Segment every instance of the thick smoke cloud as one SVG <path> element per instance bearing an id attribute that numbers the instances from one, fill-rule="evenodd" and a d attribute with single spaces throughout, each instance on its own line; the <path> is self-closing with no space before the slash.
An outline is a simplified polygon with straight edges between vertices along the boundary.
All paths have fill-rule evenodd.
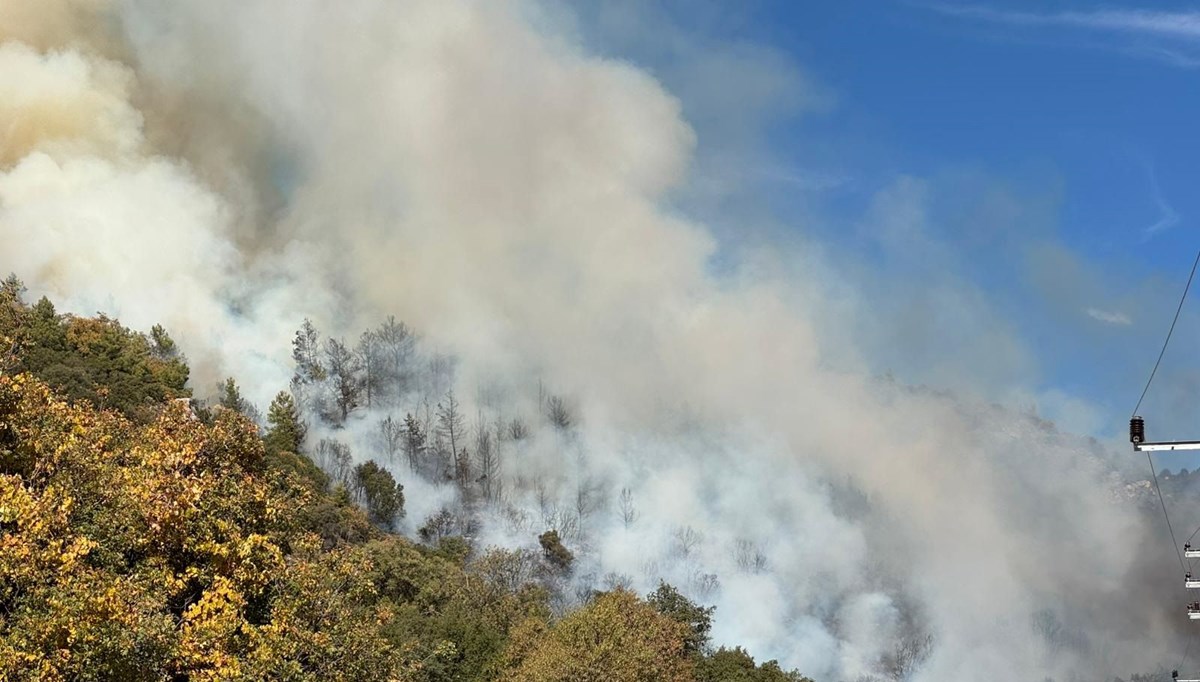
<path id="1" fill-rule="evenodd" d="M 80 313 L 104 310 L 139 328 L 161 321 L 182 341 L 200 386 L 232 373 L 260 404 L 288 384 L 290 335 L 305 315 L 341 336 L 392 313 L 422 332 L 425 346 L 456 357 L 459 395 L 505 386 L 511 413 L 536 413 L 538 380 L 571 399 L 580 423 L 570 438 L 543 429 L 505 467 L 515 508 L 530 518 L 488 518 L 479 532 L 481 543 L 527 544 L 541 527 L 533 488 L 516 483 L 540 476 L 564 505 L 586 483 L 599 501 L 580 540 L 582 571 L 622 575 L 643 591 L 663 577 L 717 607 L 716 640 L 742 644 L 821 680 L 1080 679 L 1153 667 L 1175 642 L 1161 594 L 1129 589 L 1163 577 L 1140 562 L 1147 530 L 1135 505 L 1119 499 L 1104 447 L 988 404 L 872 378 L 851 347 L 831 370 L 821 291 L 854 289 L 854 284 L 765 268 L 711 268 L 718 244 L 708 229 L 671 210 L 672 193 L 684 186 L 697 138 L 672 94 L 635 65 L 586 53 L 562 28 L 559 14 L 532 3 L 459 1 L 55 2 L 0 0 L 0 127 L 0 265 Z M 407 480 L 412 518 L 434 510 L 449 494 L 397 472 Z M 372 425 L 365 420 L 336 435 L 368 452 Z M 639 520 L 626 525 L 615 510 L 623 487 L 637 500 Z M 926 652 L 912 670 L 897 662 L 896 650 Z M 883 195 L 877 208 L 891 218 L 904 196 Z M 965 384 L 968 377 L 935 376 L 944 386 Z M 1023 363 L 1017 348 L 1003 358 L 1006 367 Z"/>

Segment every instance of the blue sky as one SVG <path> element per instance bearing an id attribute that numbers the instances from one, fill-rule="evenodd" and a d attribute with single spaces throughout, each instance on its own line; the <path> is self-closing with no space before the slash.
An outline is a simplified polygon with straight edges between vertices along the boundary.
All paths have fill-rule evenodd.
<path id="1" fill-rule="evenodd" d="M 758 223 L 818 245 L 829 270 L 853 279 L 882 321 L 861 327 L 871 363 L 908 381 L 958 388 L 977 381 L 982 393 L 1008 399 L 1024 390 L 1039 412 L 1070 427 L 1102 436 L 1120 432 L 1155 356 L 1199 243 L 1194 227 L 1200 204 L 1192 188 L 1200 172 L 1200 138 L 1192 132 L 1200 113 L 1200 12 L 1094 3 L 1012 2 L 985 4 L 846 0 L 834 3 L 757 0 L 745 3 L 688 2 L 576 4 L 581 30 L 600 50 L 647 66 L 681 101 L 700 138 L 693 188 L 680 202 L 738 242 Z M 1145 406 L 1152 437 L 1200 436 L 1200 354 L 1200 296 L 1196 291 Z M 892 329 L 926 315 L 918 331 Z M 896 228 L 907 214 L 915 227 Z"/>

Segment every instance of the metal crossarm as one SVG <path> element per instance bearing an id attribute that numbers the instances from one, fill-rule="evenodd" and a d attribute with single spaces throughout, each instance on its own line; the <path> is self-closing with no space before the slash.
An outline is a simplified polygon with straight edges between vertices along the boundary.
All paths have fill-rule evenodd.
<path id="1" fill-rule="evenodd" d="M 1139 443 L 1135 442 L 1133 445 L 1135 451 L 1149 452 L 1187 450 L 1200 450 L 1200 441 L 1167 441 L 1163 442 L 1145 442 Z"/>
<path id="2" fill-rule="evenodd" d="M 1135 451 L 1147 452 L 1185 450 L 1200 450 L 1200 440 L 1172 441 L 1163 441 L 1151 442 L 1146 440 L 1145 421 L 1141 416 L 1135 415 L 1130 419 L 1129 431 L 1130 439 Z"/>

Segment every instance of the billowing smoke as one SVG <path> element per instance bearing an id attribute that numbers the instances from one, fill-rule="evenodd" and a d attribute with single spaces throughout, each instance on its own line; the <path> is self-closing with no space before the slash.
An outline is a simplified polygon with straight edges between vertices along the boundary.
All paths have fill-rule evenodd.
<path id="1" fill-rule="evenodd" d="M 1106 447 L 988 403 L 874 378 L 863 359 L 881 340 L 857 341 L 829 316 L 870 302 L 822 304 L 824 293 L 860 298 L 853 282 L 766 265 L 770 258 L 713 267 L 719 249 L 711 231 L 672 208 L 698 141 L 673 95 L 637 66 L 585 52 L 555 10 L 532 2 L 410 1 L 0 0 L 0 266 L 80 314 L 104 310 L 135 328 L 164 323 L 189 353 L 198 387 L 232 374 L 261 406 L 292 377 L 289 339 L 305 316 L 331 335 L 350 335 L 392 313 L 421 333 L 423 352 L 455 358 L 454 384 L 468 417 L 537 419 L 545 404 L 538 385 L 566 398 L 575 423 L 567 434 L 542 426 L 503 460 L 508 514 L 483 515 L 480 544 L 528 545 L 550 516 L 573 509 L 581 573 L 649 589 L 662 577 L 717 608 L 715 637 L 823 680 L 1074 680 L 1154 668 L 1178 641 L 1165 612 L 1174 593 L 1144 587 L 1178 579 L 1145 562 L 1148 528 L 1135 504 L 1122 500 Z M 452 487 L 421 482 L 398 466 L 409 491 L 409 531 L 454 497 Z M 360 417 L 337 435 L 366 457 L 379 413 Z"/>

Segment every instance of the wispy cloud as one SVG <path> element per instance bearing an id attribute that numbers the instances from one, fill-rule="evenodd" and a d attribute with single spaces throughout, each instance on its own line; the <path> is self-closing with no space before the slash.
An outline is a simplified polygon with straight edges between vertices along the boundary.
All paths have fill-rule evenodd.
<path id="1" fill-rule="evenodd" d="M 1144 239 L 1148 239 L 1159 233 L 1175 226 L 1179 223 L 1181 218 L 1178 212 L 1168 203 L 1163 195 L 1157 179 L 1157 175 L 1152 167 L 1148 168 L 1153 201 L 1159 213 L 1157 221 L 1145 228 L 1143 232 Z"/>
<path id="2" fill-rule="evenodd" d="M 1132 324 L 1132 320 L 1128 316 L 1123 313 L 1112 311 L 1107 311 L 1095 308 L 1087 308 L 1085 312 L 1090 317 L 1103 323 L 1122 326 L 1128 326 Z"/>
<path id="3" fill-rule="evenodd" d="M 942 4 L 933 4 L 926 7 L 945 14 L 994 22 L 1032 26 L 1057 26 L 1122 32 L 1194 40 L 1200 40 L 1200 11 L 1178 11 L 1132 10 L 1110 9 L 1087 12 L 1072 11 L 1049 13 L 1041 13 L 1000 10 L 982 6 L 957 6 Z"/>
<path id="4" fill-rule="evenodd" d="M 1132 55 L 1159 60 L 1178 67 L 1189 68 L 1200 68 L 1200 56 L 1193 51 L 1200 48 L 1200 10 L 1186 10 L 1178 11 L 1135 9 L 1101 9 L 1089 11 L 1034 12 L 999 9 L 982 5 L 954 5 L 943 3 L 921 5 L 937 13 L 962 19 L 1023 28 L 1061 29 L 1124 35 L 1131 44 L 1109 46 Z"/>

